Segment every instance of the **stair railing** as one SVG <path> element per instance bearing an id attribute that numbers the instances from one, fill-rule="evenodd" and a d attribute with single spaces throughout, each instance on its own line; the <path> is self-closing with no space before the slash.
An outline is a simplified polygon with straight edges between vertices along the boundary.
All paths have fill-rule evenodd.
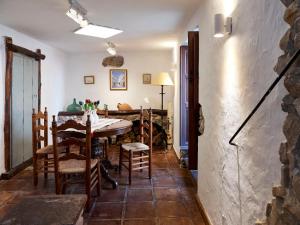
<path id="1" fill-rule="evenodd" d="M 233 142 L 234 140 L 241 131 L 245 126 L 248 122 L 253 116 L 260 107 L 265 100 L 269 95 L 274 88 L 279 82 L 286 73 L 295 62 L 298 57 L 299 57 L 300 53 L 300 49 L 298 49 L 295 54 L 291 57 L 289 61 L 283 69 L 282 71 L 272 84 L 270 86 L 266 92 L 254 108 L 244 121 L 237 130 L 234 134 L 229 141 L 229 144 L 235 146 L 237 146 L 237 144 Z"/>

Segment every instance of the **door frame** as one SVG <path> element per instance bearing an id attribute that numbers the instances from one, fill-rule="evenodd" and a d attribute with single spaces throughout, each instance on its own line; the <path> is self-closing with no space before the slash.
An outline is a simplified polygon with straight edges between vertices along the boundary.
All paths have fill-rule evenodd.
<path id="1" fill-rule="evenodd" d="M 5 37 L 6 62 L 5 81 L 5 101 L 4 130 L 4 146 L 5 164 L 5 168 L 6 172 L 2 174 L 2 179 L 7 179 L 14 175 L 21 170 L 31 163 L 31 159 L 25 162 L 14 168 L 11 168 L 11 111 L 11 107 L 12 95 L 11 97 L 12 89 L 12 81 L 13 53 L 19 53 L 35 59 L 38 63 L 38 109 L 40 112 L 41 102 L 41 60 L 45 60 L 45 55 L 42 54 L 40 49 L 38 49 L 34 52 L 30 50 L 13 44 L 12 37 Z"/>
<path id="2" fill-rule="evenodd" d="M 185 56 L 185 52 L 188 52 L 188 47 L 187 45 L 184 45 L 180 46 L 180 138 L 180 149 L 183 150 L 188 150 L 188 134 L 184 134 L 187 135 L 187 140 L 183 140 L 186 138 L 183 138 L 183 132 L 185 133 L 189 131 L 183 131 L 184 127 L 184 120 L 185 122 L 188 130 L 188 121 L 186 121 L 188 116 L 188 112 L 185 114 L 187 114 L 185 117 L 183 114 L 185 107 L 184 105 L 186 104 L 184 96 L 185 97 L 186 97 L 188 102 L 188 80 L 187 82 L 186 80 L 186 88 L 187 90 L 184 90 L 183 92 L 183 82 L 184 70 L 188 70 L 188 65 L 183 66 Z M 183 97 L 183 95 L 184 91 L 186 92 Z M 188 71 L 185 72 L 188 74 Z M 183 142 L 186 141 L 185 143 Z"/>
<path id="3" fill-rule="evenodd" d="M 189 120 L 188 127 L 189 125 L 188 148 L 188 170 L 197 170 L 198 166 L 198 147 L 199 125 L 200 116 L 199 109 L 200 111 L 199 96 L 199 31 L 189 31 L 188 34 L 188 79 L 189 85 L 188 83 L 189 115 Z"/>

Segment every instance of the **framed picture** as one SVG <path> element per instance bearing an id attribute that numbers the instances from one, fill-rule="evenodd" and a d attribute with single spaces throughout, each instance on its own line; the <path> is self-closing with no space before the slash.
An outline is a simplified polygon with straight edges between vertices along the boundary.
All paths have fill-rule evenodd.
<path id="1" fill-rule="evenodd" d="M 143 84 L 151 84 L 151 74 L 143 74 Z"/>
<path id="2" fill-rule="evenodd" d="M 110 72 L 110 90 L 127 90 L 127 69 L 111 69 Z"/>
<path id="3" fill-rule="evenodd" d="M 94 75 L 90 75 L 88 76 L 84 76 L 84 84 L 94 84 Z"/>

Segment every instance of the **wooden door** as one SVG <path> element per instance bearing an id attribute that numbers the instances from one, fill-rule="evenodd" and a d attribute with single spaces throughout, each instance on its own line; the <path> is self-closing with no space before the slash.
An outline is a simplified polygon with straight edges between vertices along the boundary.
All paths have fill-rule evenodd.
<path id="1" fill-rule="evenodd" d="M 188 154 L 188 168 L 191 170 L 197 170 L 198 165 L 198 151 L 199 119 L 199 77 L 199 32 L 194 31 L 188 33 L 188 89 L 189 123 Z"/>
<path id="2" fill-rule="evenodd" d="M 24 122 L 23 126 L 24 134 L 24 141 L 23 160 L 24 162 L 31 158 L 32 156 L 32 110 L 33 108 L 37 110 L 38 108 L 37 98 L 38 94 L 38 63 L 35 59 L 25 56 L 24 57 L 24 105 L 23 112 Z"/>
<path id="3" fill-rule="evenodd" d="M 23 55 L 18 53 L 13 53 L 12 81 L 11 98 L 11 114 L 12 112 L 11 121 L 11 167 L 14 168 L 18 166 L 32 157 L 32 125 L 31 121 L 32 115 L 32 108 L 38 109 L 38 103 L 37 99 L 38 93 L 38 62 L 34 59 Z"/>
<path id="4" fill-rule="evenodd" d="M 180 149 L 187 150 L 188 148 L 188 137 L 189 133 L 188 118 L 189 118 L 188 113 L 189 115 L 188 108 L 188 46 L 181 46 L 180 49 Z"/>
<path id="5" fill-rule="evenodd" d="M 12 113 L 11 120 L 11 167 L 14 168 L 22 163 L 23 163 L 23 154 L 24 148 L 23 144 L 24 140 L 23 136 L 24 136 L 23 124 L 24 120 L 23 114 L 24 102 L 24 84 L 23 86 L 24 80 L 24 63 L 23 56 L 17 53 L 13 53 L 12 79 L 11 106 Z"/>

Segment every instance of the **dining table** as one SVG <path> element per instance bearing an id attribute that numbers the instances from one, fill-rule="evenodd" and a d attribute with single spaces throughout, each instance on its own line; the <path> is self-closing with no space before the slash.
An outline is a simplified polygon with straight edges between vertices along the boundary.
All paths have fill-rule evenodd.
<path id="1" fill-rule="evenodd" d="M 93 125 L 92 126 L 92 142 L 98 138 L 105 137 L 109 137 L 114 136 L 123 135 L 131 131 L 132 126 L 132 122 L 127 120 L 119 119 L 102 119 L 105 120 L 114 120 L 117 122 L 114 122 L 109 125 L 102 127 L 98 129 L 95 127 L 97 129 L 93 129 Z M 117 181 L 109 175 L 108 169 L 113 167 L 111 163 L 108 158 L 106 158 L 101 161 L 101 164 L 100 166 L 102 177 L 108 181 L 112 184 L 113 189 L 117 189 L 116 188 L 118 185 Z M 92 152 L 96 150 L 92 148 Z"/>
<path id="2" fill-rule="evenodd" d="M 98 150 L 99 146 L 98 138 L 105 137 L 109 137 L 114 136 L 123 135 L 131 131 L 132 127 L 132 122 L 127 120 L 122 119 L 102 118 L 91 124 L 92 140 L 92 147 L 91 151 L 92 153 L 92 157 L 99 157 Z M 108 158 L 103 158 L 105 159 L 101 159 L 100 169 L 101 171 L 102 177 L 110 183 L 115 190 L 118 185 L 116 179 L 112 178 L 109 173 L 109 169 L 119 167 L 117 166 L 112 166 L 112 164 Z M 73 132 L 72 130 L 68 130 L 64 132 L 64 136 L 70 136 L 68 135 L 74 136 L 78 135 L 78 132 Z M 69 119 L 77 120 L 75 121 L 79 122 L 84 123 L 81 118 L 64 118 L 64 120 L 58 122 L 61 123 Z M 77 137 L 82 137 L 81 135 Z"/>

